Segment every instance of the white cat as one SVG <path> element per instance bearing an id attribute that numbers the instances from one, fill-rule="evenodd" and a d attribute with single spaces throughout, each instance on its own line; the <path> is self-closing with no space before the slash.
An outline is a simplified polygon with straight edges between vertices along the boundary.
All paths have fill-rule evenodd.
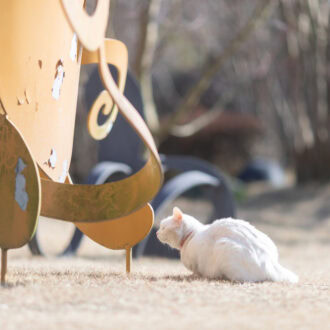
<path id="1" fill-rule="evenodd" d="M 185 266 L 194 273 L 204 277 L 211 278 L 227 279 L 233 281 L 243 282 L 278 281 L 297 283 L 298 279 L 297 275 L 280 265 L 278 261 L 278 252 L 276 246 L 270 238 L 245 221 L 228 218 L 214 221 L 211 225 L 204 225 L 194 218 L 181 212 L 176 206 L 173 210 L 173 215 L 161 221 L 160 227 L 157 232 L 157 236 L 160 241 L 169 245 L 173 248 L 180 250 L 181 260 Z"/>

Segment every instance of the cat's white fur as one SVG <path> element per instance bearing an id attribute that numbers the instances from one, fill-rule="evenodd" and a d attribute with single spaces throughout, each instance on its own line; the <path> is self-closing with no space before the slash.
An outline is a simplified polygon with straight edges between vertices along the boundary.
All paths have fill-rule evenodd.
<path id="1" fill-rule="evenodd" d="M 298 282 L 298 277 L 292 272 L 280 265 L 278 261 L 278 252 L 276 247 L 272 240 L 265 234 L 258 230 L 246 221 L 229 218 L 217 220 L 209 225 L 204 225 L 193 217 L 183 213 L 176 206 L 173 210 L 173 215 L 161 221 L 160 227 L 157 232 L 157 236 L 160 241 L 167 244 L 173 248 L 180 250 L 181 260 L 185 266 L 195 274 L 212 279 L 219 278 L 242 282 L 279 281 L 295 283 Z"/>

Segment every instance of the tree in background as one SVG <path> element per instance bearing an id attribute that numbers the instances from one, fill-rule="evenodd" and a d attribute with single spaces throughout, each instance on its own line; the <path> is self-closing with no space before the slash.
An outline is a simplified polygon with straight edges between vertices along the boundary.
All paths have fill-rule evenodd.
<path id="1" fill-rule="evenodd" d="M 255 0 L 251 1 L 231 0 L 112 0 L 110 35 L 124 41 L 129 49 L 130 67 L 141 83 L 148 125 L 159 143 L 175 136 L 183 139 L 195 136 L 201 141 L 199 133 L 218 118 L 227 127 L 226 116 L 221 119 L 218 114 L 225 112 L 255 116 L 261 122 L 264 135 L 257 143 L 248 145 L 250 155 L 261 155 L 279 158 L 283 164 L 294 167 L 299 182 L 330 179 L 329 161 L 330 157 L 330 91 L 329 68 L 330 50 L 329 5 L 327 0 Z M 223 167 L 223 158 L 231 159 L 236 155 L 244 152 L 235 146 L 244 143 L 245 135 L 236 140 L 236 145 L 232 144 L 226 149 L 233 149 L 229 158 L 226 154 L 217 164 Z M 247 124 L 245 117 L 236 116 L 237 120 Z M 218 144 L 225 139 L 221 135 Z"/>
<path id="2" fill-rule="evenodd" d="M 270 96 L 278 124 L 278 129 L 287 153 L 294 163 L 298 180 L 302 182 L 315 179 L 323 181 L 330 179 L 330 173 L 329 169 L 330 159 L 330 79 L 329 73 L 330 55 L 329 5 L 327 0 L 302 1 L 304 0 L 287 1 L 281 0 L 279 4 L 278 16 L 280 27 L 277 37 L 279 44 L 276 59 L 273 64 L 271 77 L 268 86 Z"/>
<path id="3" fill-rule="evenodd" d="M 145 114 L 148 125 L 160 145 L 160 150 L 181 153 L 194 151 L 186 147 L 193 144 L 195 148 L 206 152 L 194 154 L 205 158 L 209 155 L 222 155 L 219 165 L 229 171 L 235 161 L 229 166 L 224 166 L 223 159 L 242 158 L 249 147 L 245 147 L 247 136 L 255 134 L 250 118 L 236 116 L 238 124 L 228 139 L 230 143 L 224 142 L 226 137 L 217 135 L 216 128 L 212 130 L 217 136 L 217 140 L 210 136 L 210 141 L 197 134 L 218 119 L 221 112 L 237 98 L 238 91 L 235 74 L 229 73 L 228 64 L 232 64 L 231 60 L 234 55 L 253 34 L 258 23 L 263 22 L 273 7 L 273 1 L 254 1 L 239 7 L 235 1 L 223 2 L 212 0 L 206 2 L 178 0 L 172 1 L 153 0 L 135 2 L 117 1 L 114 7 L 114 28 L 116 35 L 128 45 L 131 56 L 131 67 L 140 82 L 145 104 Z M 162 145 L 164 141 L 173 146 L 184 142 L 184 148 L 171 149 Z M 227 83 L 229 75 L 233 88 L 222 89 L 222 85 Z M 227 127 L 231 127 L 234 120 L 227 115 L 220 119 L 231 121 Z M 214 148 L 215 144 L 220 145 L 229 145 L 225 154 L 223 148 Z M 225 126 L 221 121 L 218 126 L 221 130 Z M 215 162 L 218 157 L 212 157 L 208 159 Z M 221 75 L 224 68 L 229 74 Z M 204 143 L 207 148 L 198 148 Z M 249 113 L 245 109 L 237 112 Z M 179 141 L 173 141 L 172 137 L 177 137 Z M 129 20 L 131 24 L 122 25 Z M 226 154 L 231 150 L 230 157 Z M 241 106 L 235 106 L 238 110 Z M 237 129 L 243 126 L 243 130 Z M 249 128 L 253 128 L 249 133 Z"/>

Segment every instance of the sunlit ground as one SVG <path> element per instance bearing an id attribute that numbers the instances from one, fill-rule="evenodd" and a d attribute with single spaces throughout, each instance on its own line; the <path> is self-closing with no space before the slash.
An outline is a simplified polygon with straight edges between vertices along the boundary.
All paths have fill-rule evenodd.
<path id="1" fill-rule="evenodd" d="M 330 316 L 330 186 L 310 186 L 303 188 L 286 190 L 255 195 L 239 207 L 239 216 L 246 219 L 271 236 L 279 247 L 281 263 L 297 273 L 301 277 L 298 285 L 273 283 L 251 284 L 234 284 L 222 281 L 209 281 L 192 277 L 178 261 L 144 258 L 133 262 L 132 273 L 128 278 L 125 273 L 125 260 L 122 252 L 107 251 L 85 238 L 76 258 L 52 258 L 32 257 L 26 247 L 9 253 L 8 276 L 8 287 L 0 289 L 0 329 L 112 329 L 151 328 L 166 329 L 329 329 Z M 47 252 L 53 254 L 61 248 L 69 238 L 73 226 L 59 222 L 42 220 L 39 231 L 41 243 Z M 211 209 L 206 201 L 181 199 L 178 204 L 186 212 L 204 219 Z"/>

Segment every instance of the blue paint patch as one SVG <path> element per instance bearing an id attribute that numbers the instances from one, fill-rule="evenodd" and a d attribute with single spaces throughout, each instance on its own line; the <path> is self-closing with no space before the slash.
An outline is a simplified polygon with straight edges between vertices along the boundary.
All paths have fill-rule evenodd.
<path id="1" fill-rule="evenodd" d="M 21 158 L 18 158 L 18 159 L 15 171 L 16 175 L 15 188 L 15 199 L 23 211 L 26 211 L 27 206 L 29 198 L 27 193 L 25 189 L 26 187 L 26 180 L 23 174 L 21 173 L 26 167 L 27 166 Z"/>

